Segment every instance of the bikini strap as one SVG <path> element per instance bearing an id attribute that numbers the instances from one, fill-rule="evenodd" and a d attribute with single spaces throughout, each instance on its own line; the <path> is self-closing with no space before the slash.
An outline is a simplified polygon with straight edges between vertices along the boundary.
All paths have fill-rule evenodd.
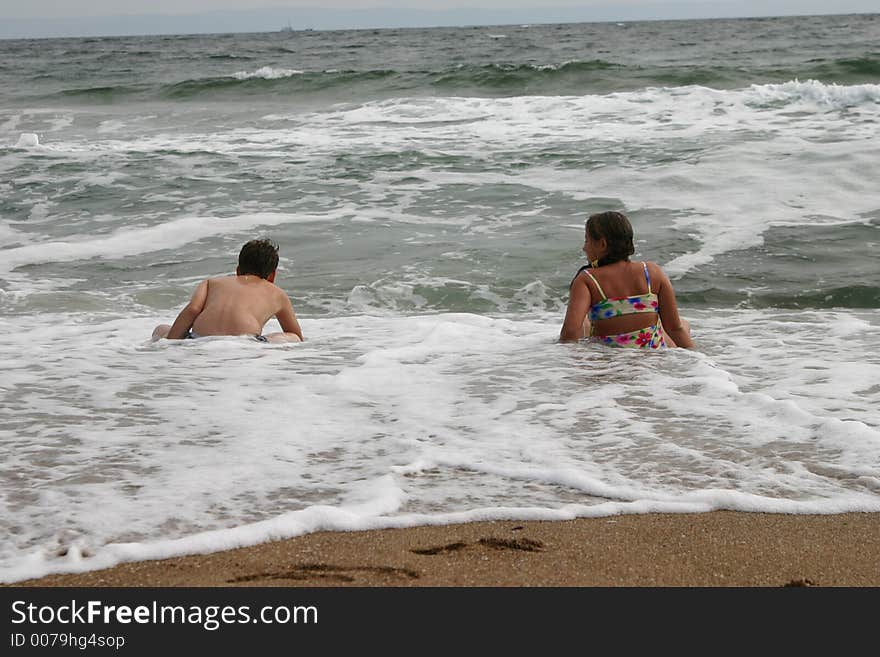
<path id="1" fill-rule="evenodd" d="M 595 278 L 592 273 L 585 269 L 584 272 L 594 283 L 602 299 L 607 299 L 607 296 L 602 289 L 598 282 Z"/>
<path id="2" fill-rule="evenodd" d="M 651 284 L 650 277 L 647 266 L 647 263 L 643 261 L 642 263 L 648 288 L 648 294 L 652 294 L 651 288 Z"/>

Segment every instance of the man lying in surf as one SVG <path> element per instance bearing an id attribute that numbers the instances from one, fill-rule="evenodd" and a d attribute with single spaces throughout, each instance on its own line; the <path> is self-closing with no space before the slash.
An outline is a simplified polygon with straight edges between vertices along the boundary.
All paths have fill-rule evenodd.
<path id="1" fill-rule="evenodd" d="M 270 240 L 259 239 L 248 242 L 241 248 L 236 275 L 204 280 L 196 288 L 189 303 L 179 314 L 172 325 L 162 324 L 153 329 L 152 339 L 180 339 L 213 336 L 248 335 L 265 342 L 298 342 L 303 340 L 302 331 L 289 298 L 274 282 L 278 263 L 278 246 Z M 262 328 L 273 315 L 279 322 L 283 331 L 262 335 Z"/>

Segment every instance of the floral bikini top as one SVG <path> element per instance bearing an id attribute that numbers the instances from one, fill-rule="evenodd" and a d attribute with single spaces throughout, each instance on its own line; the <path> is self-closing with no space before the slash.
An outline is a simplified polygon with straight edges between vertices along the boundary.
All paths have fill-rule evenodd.
<path id="1" fill-rule="evenodd" d="M 608 298 L 595 278 L 586 268 L 584 272 L 593 281 L 599 293 L 603 298 L 598 302 L 592 305 L 589 310 L 589 318 L 591 322 L 623 315 L 647 312 L 657 313 L 659 306 L 657 295 L 652 292 L 649 273 L 645 262 L 642 262 L 648 289 L 647 294 L 627 297 Z"/>
<path id="2" fill-rule="evenodd" d="M 659 303 L 657 295 L 652 292 L 647 263 L 642 263 L 648 290 L 646 294 L 627 297 L 608 298 L 595 278 L 586 267 L 581 270 L 593 281 L 599 293 L 604 298 L 590 306 L 588 314 L 592 332 L 596 321 L 624 315 L 642 313 L 659 313 Z M 656 349 L 666 346 L 659 317 L 657 323 L 644 329 L 640 329 L 627 333 L 602 336 L 591 335 L 592 340 L 619 346 Z"/>

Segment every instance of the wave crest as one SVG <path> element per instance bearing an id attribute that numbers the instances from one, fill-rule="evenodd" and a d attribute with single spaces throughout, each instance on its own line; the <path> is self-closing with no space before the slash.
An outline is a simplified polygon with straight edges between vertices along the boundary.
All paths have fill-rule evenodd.
<path id="1" fill-rule="evenodd" d="M 291 77 L 297 75 L 302 75 L 305 71 L 294 69 L 278 69 L 268 66 L 264 66 L 252 72 L 242 71 L 236 72 L 231 76 L 238 80 L 244 80 L 256 78 L 267 79 L 271 80 Z"/>
<path id="2" fill-rule="evenodd" d="M 793 80 L 780 84 L 751 85 L 750 90 L 760 104 L 797 102 L 804 101 L 827 107 L 850 107 L 870 103 L 880 103 L 880 85 L 876 84 L 842 85 L 834 83 L 828 84 L 815 80 L 809 80 L 803 81 Z"/>

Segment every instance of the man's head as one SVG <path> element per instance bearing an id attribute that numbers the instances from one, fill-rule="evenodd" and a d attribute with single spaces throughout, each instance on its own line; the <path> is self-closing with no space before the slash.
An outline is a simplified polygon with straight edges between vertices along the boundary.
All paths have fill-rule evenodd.
<path id="1" fill-rule="evenodd" d="M 256 239 L 248 242 L 243 246 L 239 254 L 238 267 L 236 271 L 237 275 L 255 275 L 268 280 L 272 279 L 277 268 L 279 259 L 278 252 L 278 245 L 267 239 Z"/>

